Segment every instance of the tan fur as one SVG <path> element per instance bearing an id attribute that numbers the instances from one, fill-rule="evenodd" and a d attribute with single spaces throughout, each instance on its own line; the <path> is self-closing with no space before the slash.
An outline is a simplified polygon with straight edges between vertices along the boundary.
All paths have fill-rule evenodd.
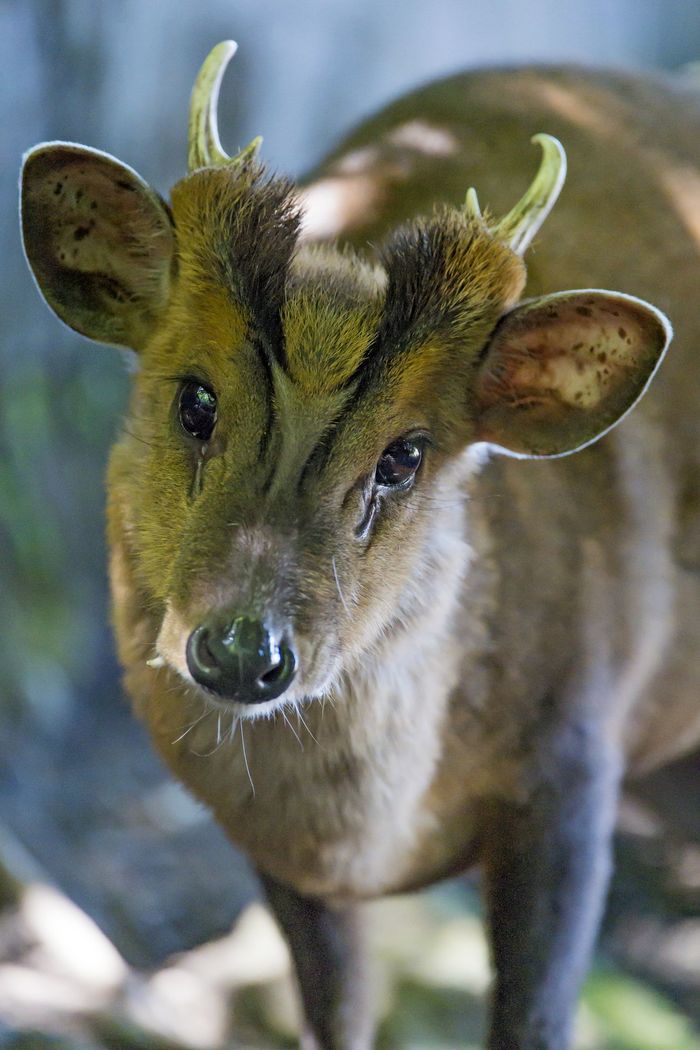
<path id="1" fill-rule="evenodd" d="M 161 755 L 266 876 L 335 905 L 421 885 L 499 854 L 493 815 L 501 802 L 535 810 L 543 771 L 538 761 L 554 724 L 590 728 L 601 753 L 619 754 L 633 776 L 671 758 L 700 741 L 700 418 L 696 304 L 700 278 L 700 108 L 667 84 L 570 70 L 490 71 L 452 78 L 404 98 L 358 130 L 296 193 L 248 160 L 232 167 L 198 169 L 172 190 L 172 231 L 163 206 L 137 185 L 136 227 L 158 230 L 159 244 L 176 244 L 158 287 L 171 289 L 167 302 L 138 314 L 140 360 L 127 425 L 112 454 L 109 471 L 109 530 L 114 620 L 127 688 Z M 294 631 L 298 673 L 282 697 L 256 705 L 227 704 L 195 686 L 185 654 L 189 634 L 210 615 L 236 612 Z M 522 260 L 462 206 L 470 184 L 499 216 L 519 198 L 533 173 L 529 137 L 541 130 L 559 136 L 569 153 L 569 185 L 529 254 L 527 278 Z M 410 494 L 378 494 L 374 472 L 383 451 L 408 434 L 425 440 L 423 465 Z M 217 426 L 206 445 L 187 438 L 177 420 L 177 391 L 191 377 L 217 394 Z M 587 445 L 634 405 L 652 374 L 668 332 L 658 314 L 630 296 L 648 299 L 670 315 L 677 338 L 648 395 L 620 426 L 573 456 L 527 461 L 497 455 L 484 439 L 517 455 L 554 455 Z M 60 315 L 73 276 L 39 247 L 32 261 Z M 49 184 L 41 181 L 38 213 L 28 212 L 26 243 L 40 245 Z M 80 313 L 81 330 L 103 337 L 97 296 Z M 139 278 L 143 259 L 126 238 L 125 283 Z M 117 201 L 118 163 L 92 158 Z M 68 238 L 75 218 L 69 208 L 55 220 Z M 544 297 L 531 306 L 516 306 L 522 293 Z M 628 297 L 585 291 L 611 286 Z"/>
<path id="2" fill-rule="evenodd" d="M 234 495 L 222 511 L 183 509 L 182 480 L 163 486 L 171 471 L 161 450 L 150 451 L 125 438 L 115 450 L 111 471 L 112 514 L 129 512 L 133 538 L 113 525 L 113 570 L 118 626 L 128 683 L 166 761 L 214 810 L 231 835 L 264 869 L 304 891 L 341 897 L 367 896 L 428 881 L 469 861 L 482 797 L 525 797 L 528 790 L 519 773 L 541 694 L 555 686 L 609 706 L 610 732 L 624 740 L 639 769 L 671 756 L 700 737 L 692 625 L 700 609 L 698 586 L 673 560 L 672 507 L 676 482 L 699 448 L 690 420 L 670 445 L 649 428 L 666 410 L 675 418 L 698 367 L 687 349 L 694 331 L 683 292 L 697 269 L 692 248 L 672 272 L 659 251 L 678 252 L 685 234 L 660 207 L 658 188 L 634 213 L 613 203 L 630 192 L 625 174 L 633 161 L 603 158 L 587 120 L 581 133 L 575 100 L 592 92 L 624 125 L 624 98 L 591 81 L 569 81 L 567 116 L 562 119 L 556 75 L 537 112 L 523 111 L 518 85 L 545 85 L 544 75 L 489 74 L 426 90 L 446 110 L 427 123 L 459 145 L 439 160 L 455 193 L 473 182 L 497 205 L 522 189 L 531 160 L 520 145 L 539 126 L 560 133 L 571 155 L 571 187 L 544 231 L 533 255 L 536 288 L 613 284 L 654 298 L 672 312 L 678 341 L 652 395 L 612 437 L 573 458 L 551 462 L 486 461 L 476 454 L 456 459 L 431 501 L 418 506 L 389 551 L 369 552 L 360 578 L 338 563 L 341 602 L 329 565 L 309 565 L 298 574 L 314 605 L 333 617 L 341 659 L 326 658 L 327 675 L 307 683 L 321 695 L 296 714 L 246 723 L 207 705 L 170 670 L 145 667 L 161 630 L 161 649 L 173 668 L 183 669 L 173 652 L 196 624 L 205 595 L 224 605 L 236 591 L 221 585 L 223 522 L 237 517 Z M 312 445 L 341 406 L 326 400 L 354 374 L 372 339 L 385 286 L 377 269 L 320 248 L 301 251 L 283 316 L 288 335 L 289 379 L 277 378 L 277 405 L 291 428 L 276 451 L 290 476 L 290 433 L 300 434 L 300 402 L 305 420 L 317 419 L 304 447 Z M 264 420 L 252 393 L 256 366 L 243 349 L 241 309 L 207 279 L 208 223 L 220 221 L 209 201 L 207 179 L 223 179 L 222 173 L 204 173 L 177 188 L 173 203 L 183 245 L 178 286 L 167 323 L 147 352 L 135 397 L 148 393 L 160 372 L 180 372 L 194 345 L 208 376 L 228 375 L 235 421 L 218 474 L 234 491 Z M 395 427 L 427 424 L 419 408 L 441 380 L 443 346 L 431 336 L 405 361 L 391 363 L 392 401 L 358 404 L 333 452 L 339 473 L 371 463 Z M 395 131 L 411 123 L 409 101 L 363 132 L 378 144 L 363 165 L 364 178 L 382 180 L 386 156 L 400 149 L 403 161 L 395 210 L 361 229 L 360 240 L 376 242 L 406 208 L 426 207 L 436 183 L 421 188 L 427 153 Z M 502 283 L 485 247 L 478 267 L 458 261 L 447 287 L 456 300 L 494 304 L 494 317 L 519 295 L 517 269 Z M 501 146 L 487 153 L 461 115 L 472 110 L 471 91 L 495 127 L 499 108 L 521 123 L 517 171 Z M 165 645 L 161 621 L 166 597 L 180 626 Z M 284 490 L 277 488 L 277 506 L 260 507 L 260 520 L 283 520 Z M 641 268 L 639 237 L 652 238 L 658 252 Z M 177 554 L 198 535 L 207 551 L 199 556 Z M 571 227 L 579 220 L 588 232 L 572 252 Z M 117 581 L 127 563 L 135 575 L 131 592 Z M 325 290 L 304 283 L 314 273 L 329 274 Z M 134 458 L 150 465 L 133 490 Z M 165 518 L 153 509 L 156 491 L 171 510 Z M 328 630 L 320 616 L 302 611 L 317 632 Z M 197 600 L 193 606 L 186 579 L 197 581 Z M 605 149 L 618 149 L 605 126 Z M 144 605 L 143 594 L 155 596 L 152 613 Z M 342 153 L 327 169 L 343 171 Z M 653 181 L 663 146 L 656 143 Z M 679 377 L 680 402 L 669 392 Z M 651 235 L 652 221 L 667 232 Z M 648 90 L 630 81 L 630 93 Z"/>

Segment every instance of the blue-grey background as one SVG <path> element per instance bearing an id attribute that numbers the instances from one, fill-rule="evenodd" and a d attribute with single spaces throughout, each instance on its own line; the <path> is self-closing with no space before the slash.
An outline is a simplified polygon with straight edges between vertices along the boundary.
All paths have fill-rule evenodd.
<path id="1" fill-rule="evenodd" d="M 0 691 L 0 864 L 24 880 L 37 874 L 55 879 L 102 924 L 131 962 L 146 966 L 225 927 L 254 891 L 253 881 L 205 816 L 170 785 L 123 699 L 109 631 L 103 533 L 104 472 L 107 450 L 125 403 L 127 372 L 118 352 L 94 346 L 62 327 L 41 302 L 22 258 L 17 225 L 17 177 L 21 153 L 41 140 L 68 139 L 101 148 L 131 164 L 162 193 L 185 172 L 187 106 L 192 80 L 205 54 L 218 40 L 233 36 L 240 45 L 222 88 L 219 130 L 230 153 L 259 133 L 265 137 L 264 156 L 275 169 L 297 175 L 315 164 L 355 122 L 407 89 L 438 75 L 484 64 L 558 61 L 671 70 L 700 59 L 700 4 L 695 0 L 404 0 L 179 0 L 0 0 L 0 194 L 0 268 Z M 655 885 L 641 889 L 641 907 L 659 910 L 666 906 Z"/>

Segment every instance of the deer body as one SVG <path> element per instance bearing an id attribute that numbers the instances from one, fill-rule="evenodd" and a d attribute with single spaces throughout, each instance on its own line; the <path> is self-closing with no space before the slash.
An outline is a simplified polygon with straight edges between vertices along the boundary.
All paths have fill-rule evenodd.
<path id="1" fill-rule="evenodd" d="M 531 128 L 545 125 L 566 142 L 571 169 L 587 170 L 591 176 L 568 187 L 541 233 L 528 265 L 527 295 L 538 295 L 558 285 L 607 287 L 626 274 L 625 289 L 654 301 L 674 317 L 674 348 L 647 397 L 621 427 L 576 458 L 522 465 L 493 457 L 476 488 L 503 492 L 503 503 L 521 502 L 527 545 L 514 523 L 492 516 L 487 530 L 500 567 L 514 553 L 515 562 L 503 577 L 533 570 L 520 593 L 534 594 L 556 570 L 556 535 L 568 550 L 575 535 L 579 546 L 595 536 L 612 562 L 602 567 L 615 582 L 615 592 L 608 596 L 608 646 L 616 624 L 618 657 L 629 669 L 621 722 L 629 773 L 647 770 L 696 742 L 698 730 L 696 631 L 700 553 L 700 419 L 695 406 L 698 377 L 695 293 L 700 275 L 700 139 L 700 95 L 672 82 L 575 69 L 543 68 L 483 72 L 449 78 L 396 102 L 342 145 L 313 177 L 305 193 L 320 214 L 307 220 L 310 237 L 325 235 L 373 245 L 413 212 L 426 212 L 435 196 L 436 168 L 440 173 L 440 193 L 457 200 L 464 184 L 486 185 L 499 172 L 488 198 L 498 212 L 527 177 L 527 137 Z M 532 637 L 546 639 L 575 595 L 583 595 L 581 575 L 572 581 L 568 564 L 552 587 L 553 624 L 542 623 Z M 499 600 L 499 616 L 514 617 L 507 627 L 499 619 L 499 635 L 506 640 L 503 662 L 514 666 L 521 611 L 512 594 Z M 595 615 L 587 608 L 582 620 L 590 622 Z M 615 548 L 604 538 L 617 533 Z M 573 588 L 567 601 L 562 596 L 570 582 Z M 596 644 L 597 660 L 606 647 Z M 592 494 L 581 506 L 580 493 Z M 597 522 L 588 515 L 598 506 Z"/>
<path id="2" fill-rule="evenodd" d="M 260 871 L 295 956 L 312 1044 L 324 1050 L 363 1050 L 372 1040 L 357 972 L 354 902 L 415 887 L 481 862 L 484 868 L 497 974 L 490 1045 L 495 1050 L 561 1050 L 568 1045 L 571 1012 L 602 904 L 619 780 L 665 761 L 700 740 L 698 625 L 700 621 L 700 426 L 694 297 L 700 284 L 700 110 L 693 100 L 635 78 L 541 70 L 492 72 L 453 78 L 401 100 L 352 136 L 304 186 L 302 235 L 292 253 L 287 204 L 250 180 L 250 154 L 241 155 L 243 189 L 232 205 L 218 167 L 215 124 L 193 132 L 194 174 L 173 190 L 174 234 L 158 203 L 147 202 L 149 263 L 105 323 L 71 300 L 60 263 L 46 263 L 31 213 L 24 226 L 29 258 L 54 310 L 89 335 L 138 347 L 144 363 L 135 380 L 133 417 L 154 416 L 116 443 L 109 471 L 109 521 L 115 625 L 128 689 L 164 760 L 213 813 Z M 614 421 L 611 413 L 580 432 L 547 429 L 550 399 L 593 415 L 619 363 L 636 378 L 616 418 L 639 396 L 668 338 L 662 320 L 642 302 L 592 292 L 513 310 L 525 282 L 521 263 L 478 218 L 440 218 L 399 242 L 382 273 L 373 249 L 391 230 L 443 200 L 458 208 L 472 183 L 497 212 L 523 189 L 531 167 L 528 138 L 542 127 L 565 142 L 575 177 L 535 246 L 526 294 L 544 296 L 561 287 L 616 287 L 657 303 L 673 320 L 677 342 L 648 394 L 622 425 L 575 455 L 523 461 L 492 450 L 553 455 L 585 445 Z M 206 645 L 192 657 L 196 625 L 209 610 L 285 610 L 279 653 L 292 623 L 296 639 L 292 684 L 257 710 L 201 694 L 219 641 L 208 619 Z M 58 223 L 82 243 L 72 273 L 100 272 L 100 318 L 104 311 L 104 271 L 121 287 L 124 275 L 79 223 L 83 199 L 113 177 L 103 159 L 94 178 L 78 172 L 72 146 L 58 157 L 37 151 L 33 192 L 43 210 L 51 193 L 82 191 Z M 186 451 L 162 438 L 173 395 L 168 373 L 217 391 L 217 416 L 234 428 Z M 477 346 L 475 394 L 462 395 L 459 358 L 440 364 L 450 343 Z M 240 253 L 224 259 L 211 248 L 225 224 Z M 414 501 L 390 493 L 397 456 Z M 563 357 L 550 326 L 563 325 L 574 348 Z M 422 460 L 433 465 L 429 485 L 401 456 Z M 643 374 L 628 355 L 655 347 Z M 153 257 L 169 259 L 176 238 L 178 264 L 156 270 Z M 443 301 L 460 340 L 443 334 Z M 284 330 L 284 356 L 264 352 Z M 264 683 L 283 673 L 282 657 L 276 655 Z M 491 367 L 483 344 L 505 350 Z M 461 421 L 465 396 L 477 429 Z M 264 260 L 250 277 L 255 244 Z M 354 246 L 358 257 L 325 245 Z"/>

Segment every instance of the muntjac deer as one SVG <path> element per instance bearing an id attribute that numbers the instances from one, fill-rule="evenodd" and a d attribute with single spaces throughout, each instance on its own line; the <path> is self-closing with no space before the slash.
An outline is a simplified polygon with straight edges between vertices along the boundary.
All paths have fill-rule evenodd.
<path id="1" fill-rule="evenodd" d="M 21 215 L 27 256 L 42 293 L 61 320 L 94 340 L 132 348 L 138 356 L 128 423 L 113 449 L 109 471 L 109 530 L 115 626 L 128 690 L 167 765 L 205 803 L 258 869 L 294 957 L 306 1016 L 306 1048 L 364 1050 L 373 1044 L 356 912 L 364 899 L 416 888 L 478 864 L 482 871 L 495 970 L 490 1050 L 562 1050 L 570 1045 L 571 1017 L 604 902 L 619 785 L 700 741 L 700 363 L 696 317 L 700 283 L 700 104 L 668 84 L 580 70 L 502 70 L 455 76 L 402 99 L 360 129 L 299 189 L 267 173 L 257 160 L 258 140 L 232 158 L 223 153 L 215 119 L 220 80 L 236 45 L 223 43 L 204 62 L 192 96 L 188 173 L 165 203 L 131 168 L 97 150 L 68 143 L 44 143 L 26 155 Z M 528 290 L 523 259 L 563 187 L 566 161 L 561 139 L 570 153 L 571 184 L 531 252 Z M 675 346 L 640 406 L 615 430 L 646 389 L 665 353 L 672 327 L 644 296 L 669 313 L 676 330 Z M 531 175 L 533 134 L 542 157 L 539 172 L 514 208 Z"/>

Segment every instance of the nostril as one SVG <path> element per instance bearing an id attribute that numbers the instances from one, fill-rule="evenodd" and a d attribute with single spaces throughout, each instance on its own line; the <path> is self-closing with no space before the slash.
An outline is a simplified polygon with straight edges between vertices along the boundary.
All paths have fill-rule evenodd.
<path id="1" fill-rule="evenodd" d="M 258 688 L 270 698 L 279 695 L 287 688 L 295 674 L 297 661 L 294 651 L 291 646 L 282 642 L 277 651 L 277 662 L 263 673 L 258 676 L 257 682 Z"/>
<path id="2" fill-rule="evenodd" d="M 214 670 L 217 666 L 217 661 L 209 645 L 209 636 L 208 632 L 205 628 L 198 637 L 197 646 L 197 657 L 201 666 Z"/>
<path id="3" fill-rule="evenodd" d="M 274 684 L 280 677 L 283 673 L 283 661 L 280 659 L 277 665 L 271 668 L 259 676 L 257 680 L 259 684 L 263 685 Z"/>
<path id="4" fill-rule="evenodd" d="M 186 660 L 189 670 L 193 677 L 198 683 L 210 688 L 214 679 L 218 676 L 219 670 L 216 658 L 209 645 L 209 632 L 206 625 L 201 625 L 191 633 L 186 646 Z"/>

